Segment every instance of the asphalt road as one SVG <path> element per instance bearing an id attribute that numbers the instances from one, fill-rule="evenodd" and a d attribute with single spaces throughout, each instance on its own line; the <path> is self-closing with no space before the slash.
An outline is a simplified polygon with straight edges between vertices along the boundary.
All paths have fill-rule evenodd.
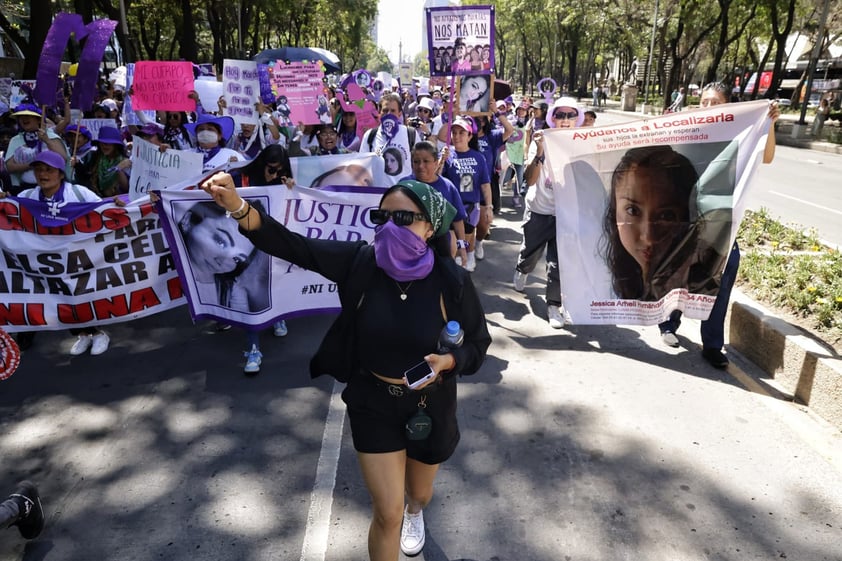
<path id="1" fill-rule="evenodd" d="M 700 358 L 698 323 L 689 319 L 679 332 L 682 348 L 663 348 L 656 328 L 620 326 L 573 326 L 557 331 L 546 325 L 542 275 L 531 275 L 524 295 L 510 289 L 518 241 L 518 215 L 508 209 L 498 220 L 475 275 L 494 340 L 482 372 L 460 381 L 461 442 L 454 457 L 441 468 L 433 501 L 426 510 L 428 544 L 418 559 L 444 561 L 772 560 L 840 561 L 842 553 L 842 436 L 803 408 L 758 392 L 757 371 L 733 352 L 730 371 L 715 370 Z M 24 476 L 40 483 L 48 520 L 42 537 L 25 544 L 14 528 L 0 533 L 0 561 L 263 560 L 344 561 L 365 559 L 369 503 L 356 463 L 337 390 L 331 379 L 308 380 L 307 364 L 330 320 L 326 317 L 293 319 L 286 339 L 263 334 L 264 369 L 256 379 L 241 375 L 245 339 L 241 332 L 211 333 L 192 325 L 184 308 L 111 328 L 112 348 L 103 356 L 68 357 L 72 339 L 67 332 L 40 333 L 18 372 L 0 385 L 0 488 L 9 489 Z"/>

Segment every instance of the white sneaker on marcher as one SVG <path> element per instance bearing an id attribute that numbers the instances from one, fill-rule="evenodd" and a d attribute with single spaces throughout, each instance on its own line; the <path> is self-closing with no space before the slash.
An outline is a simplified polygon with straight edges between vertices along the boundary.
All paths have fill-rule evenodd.
<path id="1" fill-rule="evenodd" d="M 401 551 L 408 556 L 414 556 L 420 553 L 424 546 L 425 542 L 425 527 L 423 517 L 423 511 L 413 514 L 409 514 L 406 506 L 404 514 L 400 540 Z"/>
<path id="2" fill-rule="evenodd" d="M 475 243 L 475 252 L 474 252 L 477 260 L 483 260 L 484 258 L 484 252 L 483 245 L 481 240 L 477 240 Z"/>
<path id="3" fill-rule="evenodd" d="M 110 338 L 105 332 L 100 331 L 94 334 L 92 338 L 91 355 L 99 355 L 105 352 L 109 348 Z"/>
<path id="4" fill-rule="evenodd" d="M 77 339 L 72 346 L 69 353 L 73 356 L 81 355 L 88 351 L 92 344 L 92 336 L 89 334 L 80 334 Z"/>
<path id="5" fill-rule="evenodd" d="M 285 337 L 288 333 L 288 329 L 284 320 L 280 320 L 282 321 L 275 322 L 273 326 L 273 330 L 274 336 L 279 337 Z"/>
<path id="6" fill-rule="evenodd" d="M 467 262 L 465 266 L 465 269 L 470 272 L 474 272 L 476 268 L 476 260 L 474 252 L 467 252 Z"/>
<path id="7" fill-rule="evenodd" d="M 528 273 L 523 273 L 517 270 L 516 270 L 514 274 L 513 283 L 515 291 L 522 292 L 524 291 L 526 281 L 528 277 Z"/>
<path id="8" fill-rule="evenodd" d="M 549 325 L 554 329 L 559 329 L 563 328 L 565 322 L 564 317 L 559 306 L 552 305 L 548 305 L 547 312 Z"/>
<path id="9" fill-rule="evenodd" d="M 260 372 L 260 367 L 262 360 L 262 354 L 256 345 L 252 345 L 251 349 L 243 354 L 247 360 L 243 370 L 244 374 L 256 374 Z"/>

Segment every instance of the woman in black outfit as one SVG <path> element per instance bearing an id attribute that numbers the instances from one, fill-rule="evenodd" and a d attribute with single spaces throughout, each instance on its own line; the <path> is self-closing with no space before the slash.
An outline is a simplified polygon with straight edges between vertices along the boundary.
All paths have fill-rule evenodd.
<path id="1" fill-rule="evenodd" d="M 348 384 L 342 395 L 349 413 L 353 440 L 364 480 L 374 504 L 368 540 L 371 561 L 397 561 L 400 549 L 409 556 L 421 552 L 426 535 L 421 510 L 431 499 L 434 479 L 440 464 L 451 456 L 460 438 L 456 418 L 456 374 L 472 374 L 479 369 L 491 341 L 480 302 L 469 275 L 450 258 L 447 232 L 456 210 L 428 184 L 405 179 L 388 190 L 367 218 L 376 225 L 374 243 L 311 239 L 294 233 L 242 199 L 229 174 L 216 174 L 201 185 L 238 223 L 242 232 L 261 250 L 318 273 L 337 283 L 342 313 L 328 331 L 310 365 L 311 377 L 327 373 Z M 448 319 L 459 321 L 465 333 L 463 345 L 444 354 L 436 354 L 438 337 Z M 424 360 L 436 376 L 420 388 L 411 391 L 402 378 L 404 372 Z M 431 418 L 432 430 L 424 439 L 412 439 L 406 424 L 421 411 Z"/>

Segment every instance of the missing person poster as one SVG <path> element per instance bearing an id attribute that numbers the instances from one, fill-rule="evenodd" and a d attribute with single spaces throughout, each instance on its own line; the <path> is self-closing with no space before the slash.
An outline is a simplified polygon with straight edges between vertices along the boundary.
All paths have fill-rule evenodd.
<path id="1" fill-rule="evenodd" d="M 744 196 L 761 161 L 770 124 L 767 101 L 726 104 L 608 126 L 544 131 L 546 160 L 538 182 L 554 196 L 561 288 L 564 305 L 574 323 L 651 325 L 664 321 L 672 310 L 679 309 L 692 319 L 707 319 L 718 291 L 720 278 L 744 210 Z"/>
<path id="2" fill-rule="evenodd" d="M 427 46 L 431 76 L 440 76 L 479 73 L 489 74 L 495 72 L 494 40 L 495 36 L 495 15 L 494 6 L 465 6 L 461 7 L 426 8 L 427 24 Z"/>

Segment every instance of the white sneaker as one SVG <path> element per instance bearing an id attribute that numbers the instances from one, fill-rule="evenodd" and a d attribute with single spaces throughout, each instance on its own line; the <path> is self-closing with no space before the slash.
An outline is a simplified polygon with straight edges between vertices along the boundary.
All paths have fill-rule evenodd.
<path id="1" fill-rule="evenodd" d="M 515 291 L 522 292 L 524 291 L 526 281 L 528 277 L 528 273 L 523 273 L 517 270 L 516 270 L 514 274 L 513 283 Z"/>
<path id="2" fill-rule="evenodd" d="M 400 546 L 403 553 L 408 556 L 414 556 L 420 553 L 424 546 L 425 542 L 425 527 L 423 517 L 423 511 L 413 514 L 408 513 L 407 508 L 405 509 L 400 539 Z"/>
<path id="3" fill-rule="evenodd" d="M 252 345 L 251 349 L 243 354 L 247 359 L 243 372 L 246 374 L 255 374 L 260 372 L 260 367 L 262 360 L 262 354 L 256 345 Z"/>
<path id="4" fill-rule="evenodd" d="M 563 328 L 565 322 L 564 317 L 559 306 L 549 305 L 547 309 L 547 312 L 549 324 L 553 329 L 559 329 Z"/>
<path id="5" fill-rule="evenodd" d="M 476 261 L 474 252 L 467 252 L 467 262 L 465 266 L 465 269 L 470 272 L 474 272 L 476 268 Z"/>
<path id="6" fill-rule="evenodd" d="M 477 240 L 475 243 L 475 255 L 477 260 L 483 260 L 484 258 L 484 251 L 483 247 L 482 242 L 481 240 Z"/>
<path id="7" fill-rule="evenodd" d="M 92 338 L 91 355 L 99 355 L 105 352 L 109 348 L 110 338 L 105 332 L 100 331 L 94 334 Z"/>
<path id="8" fill-rule="evenodd" d="M 81 355 L 88 351 L 92 344 L 92 336 L 89 334 L 80 334 L 77 339 L 72 346 L 69 353 L 73 356 Z"/>
<path id="9" fill-rule="evenodd" d="M 274 336 L 279 337 L 285 337 L 288 333 L 288 329 L 284 320 L 276 322 L 273 326 L 273 330 Z"/>
<path id="10" fill-rule="evenodd" d="M 681 344 L 674 332 L 666 331 L 661 334 L 662 342 L 670 347 L 677 347 Z"/>

